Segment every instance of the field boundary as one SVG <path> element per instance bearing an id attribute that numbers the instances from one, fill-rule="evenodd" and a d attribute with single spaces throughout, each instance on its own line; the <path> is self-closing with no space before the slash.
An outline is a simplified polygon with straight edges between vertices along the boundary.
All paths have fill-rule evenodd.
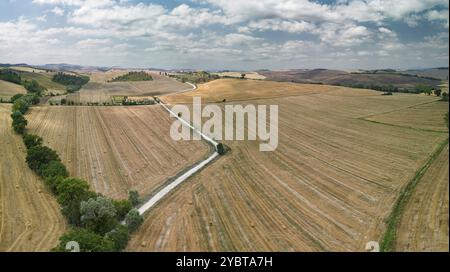
<path id="1" fill-rule="evenodd" d="M 440 143 L 439 145 L 428 158 L 426 162 L 418 169 L 413 177 L 402 190 L 394 205 L 394 206 L 387 220 L 387 227 L 385 232 L 382 237 L 380 245 L 380 250 L 385 252 L 394 251 L 395 249 L 394 247 L 395 245 L 397 228 L 401 218 L 403 211 L 411 196 L 415 188 L 420 181 L 423 176 L 438 156 L 449 143 L 449 138 Z"/>
<path id="2" fill-rule="evenodd" d="M 357 118 L 357 119 L 372 123 L 384 125 L 395 127 L 410 129 L 417 131 L 427 132 L 436 133 L 447 133 L 450 131 L 436 130 L 430 129 L 420 128 L 409 126 L 405 126 L 393 124 L 370 120 L 363 118 Z"/>

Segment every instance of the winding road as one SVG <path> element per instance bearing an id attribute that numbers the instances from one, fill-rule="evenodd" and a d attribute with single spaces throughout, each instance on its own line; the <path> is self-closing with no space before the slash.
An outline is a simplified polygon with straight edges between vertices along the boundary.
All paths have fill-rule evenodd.
<path id="1" fill-rule="evenodd" d="M 173 181 L 163 188 L 141 206 L 139 207 L 138 212 L 142 215 L 150 209 L 157 203 L 165 196 L 180 184 L 199 171 L 212 161 L 219 155 L 217 151 L 217 147 L 218 143 L 210 137 L 206 135 L 186 121 L 173 112 L 165 103 L 159 102 L 160 105 L 173 116 L 179 120 L 182 124 L 190 128 L 193 132 L 198 134 L 205 140 L 211 144 L 215 147 L 215 151 L 209 157 L 195 165 L 191 168 L 187 170 Z M 193 84 L 186 82 L 193 87 L 190 91 L 197 89 L 197 86 Z M 188 91 L 186 90 L 181 92 Z"/>

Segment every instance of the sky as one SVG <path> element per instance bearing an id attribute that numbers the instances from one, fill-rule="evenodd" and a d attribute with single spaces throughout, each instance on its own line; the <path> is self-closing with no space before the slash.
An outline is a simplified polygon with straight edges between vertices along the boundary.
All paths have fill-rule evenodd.
<path id="1" fill-rule="evenodd" d="M 449 66 L 449 0 L 220 0 L 160 0 L 156 1 L 120 0 L 0 0 L 0 63 L 26 63 L 30 64 L 65 63 L 94 66 L 115 66 L 137 68 L 236 70 L 316 68 L 343 69 L 347 70 L 388 68 L 401 69 Z"/>

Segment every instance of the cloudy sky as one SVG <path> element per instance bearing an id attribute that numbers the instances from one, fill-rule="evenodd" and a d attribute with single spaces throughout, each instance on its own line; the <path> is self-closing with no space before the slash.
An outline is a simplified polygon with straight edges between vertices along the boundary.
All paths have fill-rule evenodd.
<path id="1" fill-rule="evenodd" d="M 213 0 L 157 0 L 153 1 L 133 0 L 0 0 L 0 63 L 16 63 L 23 62 L 32 64 L 59 63 L 104 66 L 176 68 L 215 69 L 264 69 L 313 68 L 366 69 L 373 68 L 408 68 L 448 66 L 449 34 L 449 0 Z"/>

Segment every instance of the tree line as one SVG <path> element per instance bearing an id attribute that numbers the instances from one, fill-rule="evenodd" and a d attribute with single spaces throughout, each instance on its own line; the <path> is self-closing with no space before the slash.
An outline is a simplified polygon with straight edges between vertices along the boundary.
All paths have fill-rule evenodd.
<path id="1" fill-rule="evenodd" d="M 81 89 L 81 87 L 89 82 L 90 78 L 87 76 L 78 76 L 65 73 L 61 72 L 58 72 L 53 76 L 52 81 L 63 85 L 66 86 L 66 90 L 70 93 L 75 92 Z"/>
<path id="2" fill-rule="evenodd" d="M 70 177 L 66 167 L 55 150 L 43 145 L 43 139 L 37 135 L 26 133 L 27 120 L 24 116 L 30 106 L 39 102 L 39 95 L 30 93 L 26 95 L 17 95 L 12 98 L 13 104 L 11 116 L 13 120 L 12 126 L 15 132 L 22 135 L 23 141 L 27 149 L 26 162 L 35 173 L 43 179 L 45 185 L 55 196 L 61 207 L 62 214 L 66 217 L 67 221 L 72 227 L 70 231 L 60 237 L 60 243 L 52 251 L 66 251 L 66 244 L 70 241 L 77 241 L 82 252 L 101 252 L 120 251 L 125 248 L 132 232 L 136 231 L 144 220 L 135 207 L 140 203 L 138 192 L 134 191 L 129 191 L 129 198 L 124 200 L 116 200 L 106 197 L 101 194 L 91 191 L 87 182 L 81 179 Z"/>
<path id="3" fill-rule="evenodd" d="M 20 74 L 19 73 L 9 69 L 3 69 L 1 70 L 0 71 L 0 80 L 2 80 L 21 85 L 29 92 L 39 94 L 39 95 L 46 91 L 47 89 L 41 85 L 35 80 L 34 79 L 30 80 L 24 80 L 22 79 Z"/>
<path id="4" fill-rule="evenodd" d="M 128 73 L 127 74 L 116 77 L 109 81 L 110 82 L 130 81 L 149 81 L 153 80 L 152 76 L 149 74 L 143 71 L 138 72 L 134 71 L 132 71 Z"/>

